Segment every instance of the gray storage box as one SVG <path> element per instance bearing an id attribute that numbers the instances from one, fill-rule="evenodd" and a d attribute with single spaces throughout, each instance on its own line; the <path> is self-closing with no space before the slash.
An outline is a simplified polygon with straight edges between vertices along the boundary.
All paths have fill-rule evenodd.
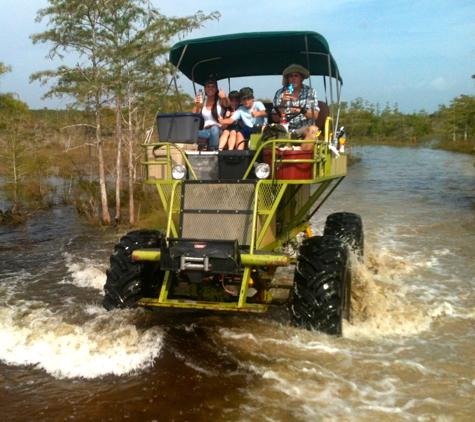
<path id="1" fill-rule="evenodd" d="M 201 116 L 200 114 L 180 112 L 182 113 L 166 114 L 157 114 L 157 122 L 159 142 L 183 143 L 196 144 L 198 141 L 198 134 Z"/>
<path id="2" fill-rule="evenodd" d="M 198 180 L 218 180 L 219 178 L 218 151 L 187 151 L 186 154 L 188 160 L 194 171 L 196 175 Z M 190 170 L 188 173 L 188 179 L 194 179 Z"/>

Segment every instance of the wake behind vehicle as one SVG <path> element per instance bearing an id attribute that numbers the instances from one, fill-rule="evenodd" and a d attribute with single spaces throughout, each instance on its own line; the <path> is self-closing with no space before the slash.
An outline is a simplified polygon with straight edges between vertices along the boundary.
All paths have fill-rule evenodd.
<path id="1" fill-rule="evenodd" d="M 307 68 L 310 74 L 324 79 L 329 103 L 319 101 L 320 114 L 316 124 L 322 132 L 316 140 L 294 140 L 277 126 L 270 126 L 262 133 L 252 133 L 245 151 L 199 151 L 198 144 L 199 115 L 184 112 L 157 115 L 159 142 L 144 144 L 147 173 L 145 183 L 156 186 L 167 220 L 165 230 L 137 230 L 122 237 L 111 257 L 105 285 L 104 308 L 109 309 L 140 306 L 197 310 L 264 313 L 272 305 L 287 305 L 294 325 L 335 335 L 342 335 L 342 319 L 350 317 L 351 280 L 350 249 L 363 254 L 363 229 L 361 219 L 357 214 L 341 212 L 328 216 L 321 236 L 313 236 L 310 229 L 310 220 L 346 175 L 347 159 L 346 154 L 338 154 L 333 146 L 335 129 L 338 125 L 341 79 L 338 68 L 325 39 L 315 32 L 268 32 L 237 34 L 181 41 L 170 50 L 169 61 L 195 84 L 204 85 L 211 75 L 218 80 L 249 76 L 280 75 L 290 63 L 298 63 Z M 277 268 L 295 266 L 293 283 L 279 283 L 275 275 Z M 312 149 L 301 149 L 302 142 L 311 143 Z M 332 100 L 335 94 L 338 100 L 335 105 Z"/>

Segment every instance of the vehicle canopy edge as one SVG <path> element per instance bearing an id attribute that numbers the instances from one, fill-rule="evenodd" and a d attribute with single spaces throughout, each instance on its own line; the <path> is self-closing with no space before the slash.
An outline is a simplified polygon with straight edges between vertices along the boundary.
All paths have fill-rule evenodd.
<path id="1" fill-rule="evenodd" d="M 231 34 L 180 41 L 173 46 L 169 54 L 169 61 L 191 80 L 203 86 L 209 78 L 219 80 L 237 77 L 273 75 L 281 75 L 284 69 L 292 63 L 300 64 L 309 70 L 311 75 L 330 76 L 342 82 L 337 65 L 331 53 L 326 39 L 320 34 L 310 31 L 280 31 L 276 32 L 259 32 Z"/>

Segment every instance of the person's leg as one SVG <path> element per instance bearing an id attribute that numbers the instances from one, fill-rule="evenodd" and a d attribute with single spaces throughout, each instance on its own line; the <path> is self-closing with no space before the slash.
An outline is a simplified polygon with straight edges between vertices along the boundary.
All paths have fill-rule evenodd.
<path id="1" fill-rule="evenodd" d="M 211 150 L 216 150 L 218 147 L 219 143 L 219 139 L 222 132 L 220 128 L 217 126 L 211 126 L 209 130 L 210 131 L 209 144 L 208 149 Z"/>
<path id="2" fill-rule="evenodd" d="M 304 140 L 311 140 L 315 141 L 316 140 L 318 128 L 316 126 L 312 125 L 307 127 L 304 133 Z M 314 143 L 302 143 L 301 146 L 302 150 L 309 150 L 313 149 L 314 145 Z"/>
<path id="3" fill-rule="evenodd" d="M 252 133 L 252 128 L 248 127 L 243 127 L 238 133 L 236 139 L 236 149 L 241 150 L 246 149 L 248 143 L 247 141 L 249 140 Z M 246 141 L 244 142 L 241 141 Z"/>
<path id="4" fill-rule="evenodd" d="M 307 131 L 307 126 L 293 130 L 292 133 L 292 139 L 304 139 L 305 136 Z"/>
<path id="5" fill-rule="evenodd" d="M 233 149 L 231 148 L 230 147 L 230 133 L 228 130 L 224 130 L 222 134 L 219 139 L 218 149 L 221 150 L 226 146 L 226 143 L 228 143 L 228 149 Z M 229 138 L 229 143 L 228 141 Z"/>
<path id="6" fill-rule="evenodd" d="M 240 132 L 238 132 L 236 136 L 236 149 L 239 150 L 244 150 L 245 145 L 244 138 L 243 134 Z"/>
<path id="7" fill-rule="evenodd" d="M 204 139 L 208 139 L 208 144 L 209 142 L 210 134 L 210 130 L 208 129 L 201 129 L 203 130 L 199 130 L 198 134 L 198 138 Z"/>
<path id="8" fill-rule="evenodd" d="M 233 151 L 236 145 L 236 136 L 237 132 L 234 130 L 232 130 L 229 135 L 228 145 L 228 149 Z"/>

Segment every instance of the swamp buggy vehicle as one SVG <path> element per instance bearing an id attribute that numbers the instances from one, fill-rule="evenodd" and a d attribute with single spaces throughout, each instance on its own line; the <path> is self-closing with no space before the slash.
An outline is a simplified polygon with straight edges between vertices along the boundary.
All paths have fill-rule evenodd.
<path id="1" fill-rule="evenodd" d="M 236 34 L 181 41 L 170 50 L 169 61 L 195 84 L 203 85 L 210 77 L 220 80 L 248 76 L 281 75 L 283 70 L 293 62 L 307 68 L 312 76 L 321 76 L 329 101 L 317 103 L 320 111 L 316 124 L 322 132 L 308 151 L 297 147 L 304 141 L 290 139 L 291 135 L 270 124 L 265 132 L 252 134 L 247 149 L 242 151 L 203 151 L 197 146 L 200 115 L 185 112 L 157 115 L 159 142 L 145 144 L 146 184 L 155 185 L 167 218 L 165 230 L 140 230 L 131 232 L 122 237 L 110 259 L 103 305 L 107 310 L 140 306 L 196 310 L 265 313 L 270 305 L 287 305 L 294 325 L 335 335 L 342 335 L 342 318 L 350 319 L 351 279 L 350 256 L 351 249 L 361 256 L 363 252 L 363 230 L 361 218 L 354 213 L 338 212 L 327 217 L 322 236 L 313 236 L 310 229 L 310 220 L 346 175 L 347 158 L 333 147 L 339 114 L 341 77 L 325 38 L 314 32 L 268 32 Z M 279 283 L 275 274 L 278 267 L 295 266 L 293 282 Z M 177 86 L 175 75 L 169 85 Z"/>

